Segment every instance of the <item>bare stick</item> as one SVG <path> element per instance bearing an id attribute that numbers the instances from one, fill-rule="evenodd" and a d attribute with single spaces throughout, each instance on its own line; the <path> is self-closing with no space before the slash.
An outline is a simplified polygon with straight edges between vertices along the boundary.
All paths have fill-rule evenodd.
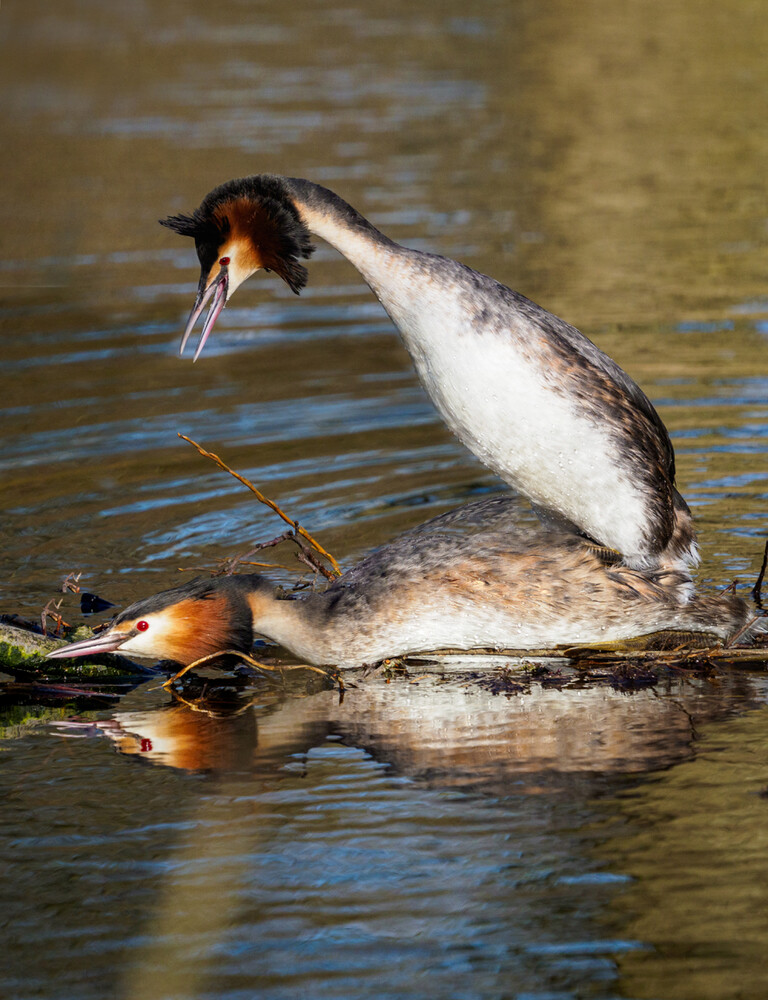
<path id="1" fill-rule="evenodd" d="M 315 575 L 319 572 L 329 579 L 333 579 L 336 577 L 330 576 L 325 568 L 308 548 L 300 543 L 297 538 L 299 550 L 296 554 L 296 558 L 310 568 Z"/>
<path id="2" fill-rule="evenodd" d="M 245 560 L 241 560 L 236 558 L 231 561 L 230 568 L 225 571 L 226 575 L 232 575 L 235 565 L 250 566 L 273 569 L 280 569 L 295 572 L 295 567 L 282 564 Z"/>
<path id="3" fill-rule="evenodd" d="M 287 531 L 273 540 L 259 544 L 248 552 L 224 561 L 222 572 L 226 575 L 232 575 L 238 565 L 249 556 L 263 549 L 277 545 L 285 541 L 293 541 L 299 550 L 296 554 L 297 559 L 310 567 L 315 574 L 319 572 L 328 580 L 336 579 L 337 575 L 322 565 L 313 552 L 294 531 Z M 293 569 L 295 567 L 288 567 L 270 564 L 278 568 Z M 254 565 L 271 565 L 257 563 Z"/>
<path id="4" fill-rule="evenodd" d="M 760 616 L 755 616 L 745 623 L 743 627 L 733 636 L 726 643 L 725 645 L 727 649 L 735 645 L 742 636 L 749 631 L 754 624 L 759 620 Z"/>
<path id="5" fill-rule="evenodd" d="M 76 572 L 72 571 L 63 579 L 61 589 L 62 593 L 66 593 L 70 591 L 75 594 L 80 593 L 80 589 L 79 582 L 83 572 Z"/>
<path id="6" fill-rule="evenodd" d="M 761 568 L 757 580 L 751 593 L 752 599 L 761 607 L 761 590 L 766 570 L 766 566 L 768 562 L 768 539 L 765 545 Z"/>
<path id="7" fill-rule="evenodd" d="M 298 543 L 294 531 L 288 531 L 269 541 L 260 543 L 248 551 L 241 554 L 222 561 L 222 567 L 221 571 L 226 575 L 232 575 L 239 564 L 254 554 L 267 548 L 276 546 L 285 541 L 293 541 Z M 292 569 L 292 567 L 283 567 L 276 564 L 260 563 L 254 563 L 252 564 L 264 567 L 270 566 L 277 568 Z"/>
<path id="8" fill-rule="evenodd" d="M 56 635 L 61 635 L 62 629 L 71 627 L 64 620 L 62 616 L 59 612 L 63 598 L 56 602 L 55 599 L 51 599 L 42 610 L 41 615 L 42 635 L 48 636 L 47 625 L 48 616 L 52 618 L 56 627 Z"/>
<path id="9" fill-rule="evenodd" d="M 258 500 L 267 506 L 292 527 L 297 534 L 302 536 L 306 541 L 330 563 L 333 568 L 334 576 L 341 576 L 341 570 L 335 558 L 322 547 L 307 531 L 280 509 L 278 505 L 268 498 L 253 484 L 246 478 L 234 471 L 218 456 L 204 449 L 191 438 L 179 433 L 179 437 L 194 446 L 202 456 L 208 458 L 239 481 L 255 494 Z"/>
<path id="10" fill-rule="evenodd" d="M 270 666 L 259 661 L 242 651 L 229 649 L 207 655 L 194 661 L 183 668 L 163 683 L 162 687 L 167 688 L 189 671 L 225 656 L 235 656 L 267 675 L 272 674 L 281 674 L 286 670 L 303 669 L 318 673 L 326 677 L 332 677 L 329 673 L 321 668 L 306 664 L 290 665 L 279 667 Z M 338 681 L 340 688 L 344 688 L 339 676 Z"/>

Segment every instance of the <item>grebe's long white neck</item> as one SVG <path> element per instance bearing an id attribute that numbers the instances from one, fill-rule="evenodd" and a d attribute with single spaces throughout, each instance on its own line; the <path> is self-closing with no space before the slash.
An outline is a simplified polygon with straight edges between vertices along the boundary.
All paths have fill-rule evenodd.
<path id="1" fill-rule="evenodd" d="M 309 233 L 327 240 L 357 268 L 389 314 L 400 333 L 424 387 L 448 426 L 482 462 L 528 498 L 544 521 L 570 527 L 621 553 L 626 564 L 637 568 L 685 568 L 697 559 L 691 512 L 674 486 L 674 452 L 666 430 L 650 401 L 626 373 L 576 329 L 508 287 L 453 260 L 394 244 L 334 192 L 306 180 L 259 175 L 226 183 L 209 194 L 194 214 L 164 220 L 170 228 L 195 238 L 202 269 L 198 297 L 184 339 L 207 302 L 212 301 L 198 353 L 227 298 L 242 281 L 259 269 L 275 269 L 297 293 L 307 279 L 299 260 L 312 252 Z"/>

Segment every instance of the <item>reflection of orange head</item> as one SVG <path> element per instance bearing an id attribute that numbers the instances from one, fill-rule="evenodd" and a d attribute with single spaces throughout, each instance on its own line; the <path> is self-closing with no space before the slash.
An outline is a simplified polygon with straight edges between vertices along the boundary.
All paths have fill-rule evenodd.
<path id="1" fill-rule="evenodd" d="M 190 710 L 187 706 L 174 703 L 150 712 L 117 712 L 115 721 L 119 724 L 119 730 L 111 729 L 106 731 L 121 753 L 142 758 L 152 763 L 190 771 L 226 771 L 239 768 L 250 768 L 257 743 L 257 726 L 255 714 L 249 712 L 233 717 L 218 718 L 205 713 Z"/>

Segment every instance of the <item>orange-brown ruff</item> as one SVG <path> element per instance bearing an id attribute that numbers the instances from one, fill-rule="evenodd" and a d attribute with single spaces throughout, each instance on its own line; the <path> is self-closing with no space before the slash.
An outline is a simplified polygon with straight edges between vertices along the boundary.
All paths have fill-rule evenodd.
<path id="1" fill-rule="evenodd" d="M 311 255 L 310 233 L 330 242 L 359 270 L 397 326 L 425 388 L 448 426 L 480 460 L 528 498 L 543 521 L 578 531 L 621 554 L 626 565 L 641 569 L 668 568 L 685 572 L 697 556 L 691 513 L 675 486 L 674 452 L 667 431 L 649 400 L 627 374 L 576 329 L 505 286 L 450 259 L 406 248 L 391 241 L 333 192 L 303 179 L 259 175 L 226 183 L 209 193 L 195 213 L 167 218 L 162 224 L 194 239 L 202 268 L 197 298 L 181 346 L 207 303 L 211 302 L 196 358 L 230 294 L 256 269 L 275 269 L 297 293 L 307 279 L 301 260 Z"/>
<path id="2" fill-rule="evenodd" d="M 587 643 L 603 643 L 665 630 L 701 632 L 725 639 L 764 630 L 768 618 L 753 622 L 748 603 L 732 595 L 686 597 L 687 575 L 670 570 L 638 571 L 612 561 L 610 554 L 574 534 L 519 520 L 512 498 L 496 498 L 475 503 L 432 520 L 375 551 L 323 591 L 297 600 L 278 599 L 270 582 L 258 576 L 227 577 L 187 585 L 134 604 L 103 634 L 54 652 L 55 657 L 118 649 L 129 654 L 169 658 L 186 665 L 211 651 L 211 636 L 218 636 L 219 648 L 249 650 L 253 633 L 273 639 L 308 663 L 353 667 L 389 657 L 444 648 L 540 648 Z M 222 615 L 229 607 L 229 628 L 222 629 Z M 208 617 L 215 618 L 215 628 L 208 628 Z"/>

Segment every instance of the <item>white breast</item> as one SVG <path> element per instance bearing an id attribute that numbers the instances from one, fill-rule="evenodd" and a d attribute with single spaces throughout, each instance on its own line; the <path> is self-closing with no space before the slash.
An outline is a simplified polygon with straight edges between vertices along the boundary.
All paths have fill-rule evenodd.
<path id="1" fill-rule="evenodd" d="M 463 312 L 460 294 L 450 288 L 419 287 L 419 310 L 414 311 L 412 298 L 403 304 L 402 288 L 393 295 L 385 289 L 377 290 L 401 333 L 423 385 L 449 427 L 480 460 L 537 505 L 572 522 L 593 537 L 629 556 L 643 550 L 643 531 L 646 515 L 642 496 L 630 476 L 624 474 L 615 443 L 606 430 L 579 410 L 578 400 L 568 397 L 550 372 L 538 368 L 519 347 L 527 331 L 515 330 L 513 314 L 508 331 L 486 330 Z"/>
<path id="2" fill-rule="evenodd" d="M 615 440 L 589 416 L 543 364 L 529 360 L 537 351 L 525 351 L 530 339 L 545 333 L 525 325 L 525 319 L 510 308 L 507 328 L 499 324 L 498 302 L 489 302 L 492 321 L 483 320 L 483 303 L 496 294 L 494 284 L 450 261 L 381 242 L 328 219 L 314 221 L 312 228 L 335 246 L 358 268 L 397 326 L 425 388 L 447 425 L 483 463 L 555 520 L 570 522 L 603 544 L 621 551 L 627 560 L 642 565 L 647 558 L 648 513 L 628 456 L 619 454 Z"/>
<path id="3" fill-rule="evenodd" d="M 614 641 L 635 634 L 637 624 L 614 616 L 601 615 L 588 605 L 567 619 L 533 613 L 530 609 L 510 607 L 505 613 L 486 605 L 475 597 L 453 600 L 443 593 L 427 594 L 421 608 L 402 609 L 394 604 L 389 620 L 378 619 L 366 630 L 355 631 L 342 642 L 332 640 L 320 656 L 343 668 L 378 662 L 388 657 L 441 649 L 541 649 L 564 645 Z M 318 656 L 317 644 L 311 655 Z"/>

